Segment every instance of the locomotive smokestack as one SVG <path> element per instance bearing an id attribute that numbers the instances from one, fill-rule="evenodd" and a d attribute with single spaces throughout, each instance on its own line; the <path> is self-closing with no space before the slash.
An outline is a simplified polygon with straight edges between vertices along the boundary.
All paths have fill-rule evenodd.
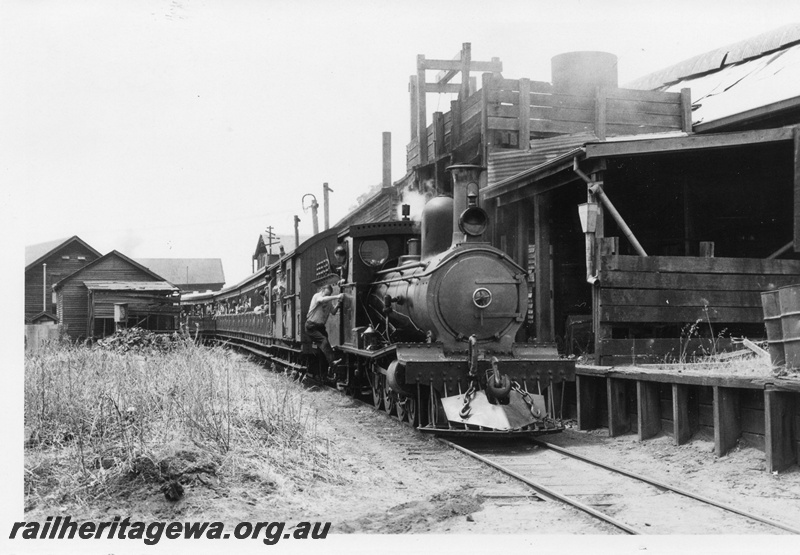
<path id="1" fill-rule="evenodd" d="M 476 239 L 483 233 L 488 222 L 488 216 L 485 211 L 477 206 L 480 174 L 485 169 L 479 165 L 453 165 L 446 169 L 451 172 L 453 177 L 453 224 L 452 245 Z"/>

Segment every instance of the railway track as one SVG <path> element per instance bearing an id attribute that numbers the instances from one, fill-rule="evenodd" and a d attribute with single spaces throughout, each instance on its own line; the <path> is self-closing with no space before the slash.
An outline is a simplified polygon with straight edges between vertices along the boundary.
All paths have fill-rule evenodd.
<path id="1" fill-rule="evenodd" d="M 440 439 L 443 443 L 508 475 L 527 484 L 546 498 L 566 503 L 629 534 L 706 534 L 777 533 L 784 532 L 800 534 L 800 529 L 777 522 L 661 482 L 601 463 L 540 440 L 517 441 L 504 446 L 482 446 L 476 443 Z"/>
<path id="2" fill-rule="evenodd" d="M 438 441 L 503 473 L 530 486 L 542 497 L 567 504 L 629 534 L 731 534 L 754 533 L 768 534 L 783 533 L 800 534 L 800 528 L 796 528 L 699 495 L 687 490 L 596 461 L 540 439 L 522 438 L 500 443 L 481 444 L 479 440 L 461 439 L 454 441 L 438 438 Z M 397 414 L 390 414 L 355 396 L 344 395 L 356 404 L 371 408 L 376 412 L 397 421 Z M 425 455 L 426 450 L 417 451 L 409 444 L 411 458 Z M 324 387 L 324 384 L 311 380 L 316 385 Z M 407 421 L 399 419 L 405 426 L 410 426 Z"/>

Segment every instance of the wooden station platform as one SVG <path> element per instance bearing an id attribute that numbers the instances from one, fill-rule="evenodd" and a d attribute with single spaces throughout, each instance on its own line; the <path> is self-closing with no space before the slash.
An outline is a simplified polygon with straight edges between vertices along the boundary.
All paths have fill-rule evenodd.
<path id="1" fill-rule="evenodd" d="M 576 406 L 578 429 L 588 430 L 607 426 L 611 437 L 635 432 L 641 442 L 663 432 L 673 437 L 676 445 L 686 444 L 696 433 L 703 431 L 713 435 L 716 455 L 720 457 L 736 446 L 740 437 L 766 452 L 767 472 L 781 471 L 797 463 L 800 450 L 800 378 L 782 378 L 766 376 L 737 376 L 711 365 L 684 365 L 608 366 L 577 365 L 576 370 Z"/>

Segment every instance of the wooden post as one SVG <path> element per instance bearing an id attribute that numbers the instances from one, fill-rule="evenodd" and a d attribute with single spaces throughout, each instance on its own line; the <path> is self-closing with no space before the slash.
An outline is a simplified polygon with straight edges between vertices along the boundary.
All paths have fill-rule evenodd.
<path id="1" fill-rule="evenodd" d="M 796 126 L 793 129 L 794 161 L 794 252 L 800 252 L 800 127 Z"/>
<path id="2" fill-rule="evenodd" d="M 437 158 L 447 152 L 447 145 L 445 144 L 445 140 L 444 117 L 442 112 L 434 112 L 433 117 L 434 143 L 434 157 Z"/>
<path id="3" fill-rule="evenodd" d="M 410 137 L 412 141 L 418 138 L 418 95 L 417 76 L 415 75 L 410 76 L 409 86 L 411 127 L 410 132 Z"/>
<path id="4" fill-rule="evenodd" d="M 576 375 L 577 405 L 577 417 L 578 429 L 584 431 L 598 428 L 599 414 L 599 409 L 597 401 L 597 384 L 598 378 L 586 376 Z"/>
<path id="5" fill-rule="evenodd" d="M 685 384 L 672 384 L 672 398 L 674 439 L 675 445 L 681 445 L 687 443 L 691 438 L 695 430 L 698 426 L 698 411 L 694 405 L 690 404 L 689 391 L 689 386 Z"/>
<path id="6" fill-rule="evenodd" d="M 488 124 L 488 107 L 490 102 L 489 95 L 492 81 L 492 77 L 490 73 L 482 73 L 481 106 L 481 152 L 482 154 L 480 164 L 484 165 L 488 165 L 488 156 L 494 139 L 490 136 L 490 132 Z"/>
<path id="7" fill-rule="evenodd" d="M 736 446 L 737 441 L 741 435 L 741 415 L 739 390 L 717 386 L 713 386 L 713 407 L 715 452 L 718 457 L 722 457 L 731 449 Z"/>
<path id="8" fill-rule="evenodd" d="M 682 130 L 687 133 L 692 133 L 692 118 L 691 95 L 691 88 L 682 88 L 681 91 Z"/>
<path id="9" fill-rule="evenodd" d="M 765 448 L 767 460 L 767 472 L 781 471 L 797 462 L 798 458 L 796 450 L 794 423 L 794 405 L 791 393 L 778 391 L 768 388 L 764 390 L 765 410 Z"/>
<path id="10" fill-rule="evenodd" d="M 595 341 L 595 359 L 597 364 L 603 365 L 603 340 L 611 338 L 612 334 L 610 326 L 601 324 L 602 304 L 600 301 L 600 291 L 603 285 L 601 280 L 598 286 L 593 287 L 593 326 Z M 601 262 L 603 256 L 615 254 L 619 252 L 619 237 L 603 237 L 598 240 L 597 256 L 598 256 L 595 266 L 598 276 L 602 269 Z M 602 214 L 602 208 L 598 217 L 600 218 Z"/>
<path id="11" fill-rule="evenodd" d="M 528 234 L 529 225 L 528 218 L 528 211 L 525 200 L 517 202 L 517 209 L 516 250 L 516 262 L 524 268 L 527 268 Z"/>
<path id="12" fill-rule="evenodd" d="M 382 187 L 385 188 L 391 187 L 392 183 L 391 176 L 391 132 L 383 132 L 382 137 Z M 327 220 L 326 222 L 326 230 L 327 228 Z"/>
<path id="13" fill-rule="evenodd" d="M 659 390 L 659 382 L 653 382 L 637 381 L 637 404 L 638 440 L 643 441 L 657 435 L 661 430 L 661 412 Z"/>
<path id="14" fill-rule="evenodd" d="M 425 165 L 428 161 L 428 157 L 426 109 L 426 87 L 425 60 L 424 55 L 418 55 L 417 60 L 417 76 L 416 80 L 417 94 L 417 115 L 416 119 L 417 125 L 417 136 L 419 144 L 419 161 L 420 165 Z"/>
<path id="15" fill-rule="evenodd" d="M 699 244 L 699 256 L 706 258 L 714 258 L 715 243 L 712 241 L 701 241 Z"/>
<path id="16" fill-rule="evenodd" d="M 609 436 L 613 437 L 621 435 L 630 431 L 630 419 L 627 410 L 625 380 L 611 378 L 607 378 L 606 383 L 607 388 L 608 410 L 608 420 Z"/>
<path id="17" fill-rule="evenodd" d="M 550 244 L 550 198 L 548 193 L 544 193 L 533 196 L 534 227 L 536 251 L 535 258 L 535 300 L 536 336 L 538 341 L 544 343 L 551 343 L 555 342 L 554 329 L 552 322 L 553 318 L 552 295 Z"/>
<path id="18" fill-rule="evenodd" d="M 451 132 L 450 136 L 451 150 L 455 150 L 461 143 L 462 119 L 461 108 L 462 104 L 460 100 L 451 101 Z"/>
<path id="19" fill-rule="evenodd" d="M 471 43 L 462 43 L 461 60 L 461 86 L 459 94 L 459 99 L 464 100 L 470 96 L 470 75 L 471 53 Z"/>
<path id="20" fill-rule="evenodd" d="M 526 78 L 522 78 L 519 82 L 520 83 L 519 98 L 519 124 L 518 122 L 519 129 L 518 148 L 521 150 L 530 150 L 530 105 L 531 101 L 530 96 L 530 80 Z"/>
<path id="21" fill-rule="evenodd" d="M 606 90 L 602 87 L 597 87 L 595 91 L 595 133 L 600 140 L 605 140 L 606 136 Z"/>

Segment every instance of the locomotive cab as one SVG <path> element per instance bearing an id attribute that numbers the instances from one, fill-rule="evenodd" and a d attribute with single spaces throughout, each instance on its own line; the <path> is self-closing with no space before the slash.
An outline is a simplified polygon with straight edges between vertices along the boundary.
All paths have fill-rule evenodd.
<path id="1" fill-rule="evenodd" d="M 411 221 L 396 221 L 353 225 L 341 231 L 338 236 L 339 244 L 334 254 L 336 264 L 331 269 L 329 281 L 334 284 L 334 293 L 343 293 L 344 297 L 338 317 L 329 319 L 328 332 L 332 344 L 358 349 L 365 346 L 364 330 L 380 328 L 384 316 L 368 309 L 371 285 L 377 273 L 387 268 L 395 267 L 408 261 L 409 257 L 414 258 L 413 245 L 419 241 L 419 225 Z M 409 254 L 409 240 L 412 245 L 412 254 Z"/>

